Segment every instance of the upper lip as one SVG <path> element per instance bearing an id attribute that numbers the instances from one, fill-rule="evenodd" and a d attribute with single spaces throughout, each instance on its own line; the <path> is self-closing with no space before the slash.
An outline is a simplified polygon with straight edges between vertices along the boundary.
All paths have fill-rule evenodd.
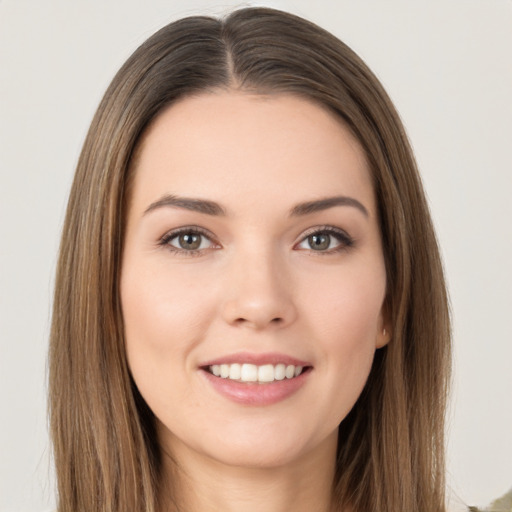
<path id="1" fill-rule="evenodd" d="M 259 366 L 270 364 L 274 365 L 281 364 L 299 366 L 311 366 L 311 364 L 306 361 L 284 354 L 278 353 L 256 353 L 240 352 L 238 353 L 230 354 L 206 361 L 199 366 L 202 367 L 225 364 L 252 364 Z"/>

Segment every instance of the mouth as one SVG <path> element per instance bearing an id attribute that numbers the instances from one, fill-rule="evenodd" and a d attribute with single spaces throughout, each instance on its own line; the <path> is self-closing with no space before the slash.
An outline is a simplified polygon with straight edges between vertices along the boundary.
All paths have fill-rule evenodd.
<path id="1" fill-rule="evenodd" d="M 285 400 L 297 393 L 303 388 L 310 379 L 314 367 L 308 362 L 288 355 L 277 353 L 269 353 L 259 354 L 244 352 L 219 357 L 213 360 L 204 361 L 199 368 L 208 386 L 223 397 L 235 403 L 247 406 L 268 406 Z"/>
<path id="2" fill-rule="evenodd" d="M 249 363 L 235 363 L 231 364 L 225 363 L 220 364 L 212 364 L 201 368 L 212 375 L 221 379 L 225 379 L 242 383 L 251 383 L 268 384 L 277 381 L 282 381 L 295 379 L 311 369 L 311 367 L 307 366 L 288 364 L 283 363 L 258 365 Z"/>

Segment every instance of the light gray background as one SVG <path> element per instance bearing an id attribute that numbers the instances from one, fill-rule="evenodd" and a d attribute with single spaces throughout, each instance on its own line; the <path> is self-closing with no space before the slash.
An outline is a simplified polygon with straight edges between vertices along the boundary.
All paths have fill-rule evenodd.
<path id="1" fill-rule="evenodd" d="M 381 79 L 401 113 L 417 155 L 440 238 L 448 276 L 454 318 L 455 372 L 448 445 L 449 483 L 455 497 L 470 504 L 485 504 L 512 486 L 512 269 L 512 155 L 512 2 L 508 0 L 377 1 L 271 0 L 260 3 L 297 13 L 332 31 L 360 54 Z M 224 14 L 233 6 L 249 5 L 231 1 L 134 1 L 0 0 L 0 463 L 0 511 L 43 511 L 53 506 L 53 484 L 45 415 L 46 355 L 53 275 L 66 198 L 82 141 L 97 104 L 117 68 L 142 41 L 167 22 L 192 13 Z"/>

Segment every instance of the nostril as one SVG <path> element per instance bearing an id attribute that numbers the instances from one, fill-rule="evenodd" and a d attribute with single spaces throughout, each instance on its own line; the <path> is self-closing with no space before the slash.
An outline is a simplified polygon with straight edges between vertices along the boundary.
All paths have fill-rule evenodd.
<path id="1" fill-rule="evenodd" d="M 267 322 L 255 320 L 251 320 L 247 318 L 243 317 L 238 317 L 240 318 L 235 319 L 234 323 L 239 325 L 248 324 L 253 324 L 251 323 L 258 324 L 264 324 Z M 267 324 L 279 325 L 283 324 L 285 320 L 281 317 L 277 317 L 270 319 Z"/>

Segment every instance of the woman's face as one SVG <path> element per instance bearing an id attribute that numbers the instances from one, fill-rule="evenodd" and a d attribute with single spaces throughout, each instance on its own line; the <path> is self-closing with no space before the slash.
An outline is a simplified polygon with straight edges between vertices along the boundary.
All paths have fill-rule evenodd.
<path id="1" fill-rule="evenodd" d="M 387 285 L 375 201 L 369 171 L 359 143 L 333 115 L 309 101 L 288 95 L 261 96 L 238 92 L 217 92 L 184 99 L 164 111 L 146 132 L 139 152 L 128 215 L 121 278 L 121 295 L 129 365 L 137 387 L 158 420 L 158 431 L 163 448 L 178 458 L 192 456 L 238 466 L 276 467 L 295 462 L 301 457 L 335 452 L 337 428 L 355 403 L 367 379 L 376 349 L 387 342 L 382 306 Z"/>

